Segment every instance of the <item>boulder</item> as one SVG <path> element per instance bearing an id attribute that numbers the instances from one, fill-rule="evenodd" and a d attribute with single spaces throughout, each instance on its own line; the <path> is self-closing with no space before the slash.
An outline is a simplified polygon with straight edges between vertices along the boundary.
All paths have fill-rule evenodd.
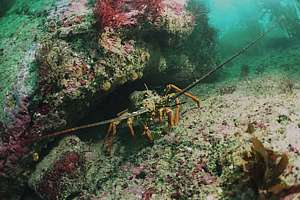
<path id="1" fill-rule="evenodd" d="M 43 199 L 53 200 L 60 199 L 65 199 L 73 197 L 78 197 L 81 192 L 85 186 L 85 161 L 84 152 L 86 148 L 85 144 L 81 142 L 79 138 L 74 136 L 70 136 L 63 139 L 59 142 L 58 146 L 54 147 L 51 151 L 42 161 L 38 163 L 34 172 L 30 177 L 29 182 L 29 186 Z"/>
<path id="2" fill-rule="evenodd" d="M 155 1 L 138 1 L 143 3 L 138 5 L 134 0 L 131 5 L 121 0 L 117 8 L 110 5 L 108 0 L 98 0 L 95 6 L 86 0 L 54 1 L 31 0 L 24 2 L 18 2 L 7 16 L 3 17 L 0 27 L 0 109 L 0 194 L 13 194 L 16 188 L 24 188 L 35 164 L 31 158 L 34 151 L 42 149 L 45 144 L 35 143 L 41 136 L 78 125 L 80 121 L 86 117 L 89 110 L 104 101 L 107 96 L 120 86 L 141 79 L 163 84 L 170 82 L 182 82 L 193 79 L 210 69 L 214 60 L 214 30 L 209 26 L 205 7 L 194 0 L 190 0 L 184 4 L 173 0 Z M 34 179 L 31 175 L 31 186 L 43 196 L 43 187 L 36 184 L 41 182 L 39 178 Z M 61 158 L 63 162 L 68 162 L 68 156 L 79 162 L 79 155 L 72 153 Z M 54 166 L 54 172 L 44 173 L 40 171 L 34 174 L 42 173 L 45 178 L 57 175 Z M 111 21 L 104 21 L 98 11 Z M 16 31 L 10 27 L 19 27 Z M 151 2 L 161 2 L 158 4 L 151 4 Z M 100 6 L 108 6 L 109 10 Z M 13 181 L 13 185 L 6 184 Z M 115 18 L 120 15 L 124 18 Z M 53 168 L 55 163 L 51 160 Z"/>

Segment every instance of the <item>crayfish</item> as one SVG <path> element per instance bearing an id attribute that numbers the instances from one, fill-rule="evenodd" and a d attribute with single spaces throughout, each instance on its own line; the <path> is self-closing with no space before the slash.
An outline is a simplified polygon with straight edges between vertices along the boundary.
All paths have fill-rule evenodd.
<path id="1" fill-rule="evenodd" d="M 111 119 L 64 130 L 44 135 L 34 139 L 29 140 L 28 143 L 31 143 L 52 137 L 68 134 L 78 130 L 109 124 L 109 125 L 106 137 L 106 143 L 110 146 L 117 133 L 117 127 L 121 122 L 125 120 L 127 121 L 127 125 L 132 136 L 134 136 L 135 132 L 133 126 L 134 119 L 138 117 L 145 116 L 143 121 L 143 134 L 151 141 L 153 140 L 151 132 L 149 128 L 148 123 L 157 118 L 162 123 L 166 115 L 168 119 L 168 125 L 170 128 L 178 124 L 179 120 L 179 113 L 180 105 L 179 98 L 182 94 L 190 98 L 200 107 L 200 103 L 199 99 L 195 96 L 188 92 L 193 88 L 199 84 L 205 79 L 210 76 L 241 55 L 263 38 L 267 33 L 271 31 L 273 27 L 267 31 L 261 34 L 255 39 L 242 48 L 230 57 L 215 67 L 210 71 L 205 74 L 199 79 L 187 86 L 186 88 L 182 89 L 172 84 L 167 85 L 165 95 L 160 95 L 155 92 L 150 90 L 140 91 L 134 92 L 130 97 L 132 104 L 132 106 L 126 110 L 118 114 L 116 118 Z M 171 108 L 174 107 L 174 100 L 175 102 L 175 114 Z M 175 92 L 170 92 L 173 90 Z"/>
<path id="2" fill-rule="evenodd" d="M 133 126 L 135 119 L 138 118 L 140 119 L 136 120 L 142 123 L 143 132 L 142 135 L 146 137 L 149 141 L 153 140 L 152 134 L 148 124 L 154 121 L 163 122 L 164 118 L 167 118 L 168 123 L 168 127 L 171 128 L 178 124 L 180 116 L 179 109 L 180 111 L 180 102 L 178 97 L 174 99 L 176 94 L 182 92 L 182 89 L 172 84 L 166 85 L 166 91 L 165 95 L 160 95 L 154 91 L 150 90 L 138 91 L 133 92 L 130 96 L 131 106 L 127 109 L 117 114 L 117 118 L 108 124 L 109 125 L 105 139 L 105 144 L 110 148 L 115 137 L 117 133 L 117 126 L 125 120 L 127 124 L 129 132 L 134 138 L 135 132 Z M 199 99 L 195 96 L 188 92 L 184 92 L 183 95 L 190 98 L 200 107 L 200 103 Z M 137 115 L 135 111 L 144 111 Z M 175 113 L 172 109 L 173 105 L 175 108 Z"/>

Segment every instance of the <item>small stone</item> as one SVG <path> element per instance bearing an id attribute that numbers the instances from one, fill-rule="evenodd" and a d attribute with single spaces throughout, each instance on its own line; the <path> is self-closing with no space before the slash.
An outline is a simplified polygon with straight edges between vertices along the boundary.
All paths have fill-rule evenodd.
<path id="1" fill-rule="evenodd" d="M 111 83 L 108 81 L 106 81 L 102 84 L 101 88 L 104 92 L 108 92 L 111 88 Z"/>
<path id="2" fill-rule="evenodd" d="M 249 123 L 246 131 L 247 133 L 251 134 L 255 132 L 255 128 L 253 124 L 254 123 Z"/>
<path id="3" fill-rule="evenodd" d="M 288 122 L 292 120 L 286 115 L 279 115 L 277 121 L 279 123 Z"/>

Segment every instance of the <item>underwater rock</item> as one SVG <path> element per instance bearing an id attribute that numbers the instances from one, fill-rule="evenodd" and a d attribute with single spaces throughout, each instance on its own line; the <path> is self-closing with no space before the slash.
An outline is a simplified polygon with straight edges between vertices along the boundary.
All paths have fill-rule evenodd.
<path id="1" fill-rule="evenodd" d="M 83 153 L 86 147 L 84 143 L 80 141 L 80 139 L 74 136 L 70 136 L 65 138 L 36 166 L 36 169 L 29 179 L 29 184 L 32 189 L 42 198 L 51 200 L 60 199 L 65 199 L 73 197 L 78 197 L 84 187 L 85 174 L 84 157 Z"/>
<path id="2" fill-rule="evenodd" d="M 0 2 L 0 17 L 1 17 L 14 5 L 15 1 L 16 0 L 3 0 L 1 1 Z"/>
<path id="3" fill-rule="evenodd" d="M 77 35 L 89 33 L 93 24 L 94 21 L 91 13 L 88 14 L 83 16 L 75 16 L 68 18 L 64 20 L 63 24 L 61 24 L 61 27 L 57 27 L 57 35 L 61 38 L 65 38 L 69 37 L 70 38 Z"/>
<path id="4" fill-rule="evenodd" d="M 214 30 L 208 25 L 208 21 L 204 6 L 200 4 L 196 7 L 189 3 L 181 4 L 171 0 L 163 1 L 163 7 L 156 13 L 154 4 L 147 13 L 142 13 L 135 26 L 127 26 L 117 29 L 112 26 L 100 27 L 94 26 L 96 22 L 101 23 L 97 17 L 93 16 L 93 5 L 87 0 L 74 1 L 58 0 L 45 3 L 40 1 L 18 2 L 18 8 L 3 20 L 9 24 L 11 19 L 17 18 L 15 26 L 20 27 L 17 31 L 1 31 L 0 39 L 3 43 L 0 58 L 3 63 L 1 67 L 1 85 L 5 86 L 0 88 L 0 117 L 1 121 L 0 138 L 0 176 L 1 194 L 6 193 L 13 194 L 16 188 L 22 189 L 31 173 L 35 163 L 30 159 L 33 152 L 31 145 L 37 150 L 43 148 L 41 144 L 32 145 L 40 136 L 75 125 L 81 120 L 86 117 L 89 110 L 103 101 L 107 95 L 120 86 L 139 79 L 155 80 L 162 84 L 172 81 L 184 81 L 196 77 L 196 72 L 200 74 L 210 68 L 214 55 Z M 121 10 L 126 8 L 124 3 Z M 6 184 L 10 182 L 15 184 Z"/>
<path id="5" fill-rule="evenodd" d="M 129 2 L 120 1 L 115 5 L 108 1 L 104 1 L 98 0 L 94 10 L 101 32 L 105 34 L 109 30 L 118 34 L 118 38 L 128 38 L 146 48 L 150 55 L 150 60 L 146 64 L 144 71 L 144 78 L 148 79 L 160 84 L 164 84 L 167 82 L 185 82 L 185 79 L 194 78 L 206 72 L 214 66 L 215 48 L 215 30 L 208 25 L 207 11 L 204 5 L 193 0 L 180 2 L 172 0 L 168 0 Z M 115 41 L 116 37 L 106 37 L 109 44 Z M 126 40 L 121 39 L 122 43 L 126 43 Z M 104 41 L 101 35 L 99 40 Z M 117 13 L 119 17 L 113 18 Z M 138 9 L 141 8 L 147 7 L 147 9 Z"/>
<path id="6" fill-rule="evenodd" d="M 93 28 L 93 24 L 95 23 L 95 19 L 93 15 L 92 9 L 88 5 L 87 0 L 75 1 L 74 0 L 70 1 L 65 1 L 61 0 L 56 2 L 56 9 L 52 10 L 47 20 L 48 31 L 56 35 L 61 38 L 69 38 L 73 37 L 77 35 L 84 34 L 91 32 Z"/>
<path id="7" fill-rule="evenodd" d="M 98 43 L 103 51 L 103 56 L 96 63 L 94 67 L 95 71 L 95 75 L 101 77 L 112 85 L 112 87 L 124 84 L 131 81 L 134 81 L 143 77 L 143 72 L 146 66 L 149 59 L 150 55 L 147 49 L 141 44 L 136 44 L 135 40 L 130 40 L 126 41 L 121 39 L 123 35 L 116 33 L 114 33 L 112 29 L 107 28 L 100 36 Z"/>
<path id="8" fill-rule="evenodd" d="M 161 11 L 161 16 L 159 20 L 156 23 L 157 28 L 170 34 L 182 38 L 186 37 L 190 35 L 194 29 L 195 25 L 195 17 L 192 12 L 185 9 L 186 3 L 188 2 L 184 1 L 185 2 L 184 4 L 173 1 L 167 0 L 169 1 L 164 1 L 164 8 L 162 12 Z"/>
<path id="9" fill-rule="evenodd" d="M 26 129 L 30 126 L 31 119 L 30 115 L 28 111 L 28 99 L 24 98 L 22 99 L 18 99 L 16 108 L 15 108 L 13 113 L 14 121 L 9 124 L 1 124 L 0 135 L 1 133 L 0 148 L 0 196 L 9 199 L 16 198 L 22 194 L 22 189 L 26 184 L 26 179 L 28 174 L 23 172 L 29 167 L 25 165 L 26 164 L 18 161 L 22 160 L 28 160 L 27 155 L 30 155 L 30 151 L 26 144 L 26 135 L 23 134 L 26 133 Z M 14 193 L 9 193 L 10 189 L 14 191 Z M 29 165 L 33 163 L 28 162 Z"/>

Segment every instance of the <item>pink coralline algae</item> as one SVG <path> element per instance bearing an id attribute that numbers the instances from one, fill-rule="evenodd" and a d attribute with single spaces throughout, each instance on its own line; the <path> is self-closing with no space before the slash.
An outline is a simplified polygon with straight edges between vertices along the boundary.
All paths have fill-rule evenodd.
<path id="1" fill-rule="evenodd" d="M 102 29 L 106 27 L 115 28 L 113 29 L 137 25 L 138 21 L 141 20 L 154 21 L 160 15 L 163 10 L 163 5 L 162 0 L 121 0 L 117 1 L 111 0 L 98 0 L 95 5 L 94 12 Z"/>
<path id="2" fill-rule="evenodd" d="M 178 15 L 183 14 L 181 13 L 185 11 L 184 10 L 186 2 L 187 1 L 182 1 L 168 0 L 169 1 L 165 1 L 165 7 L 170 9 L 173 10 L 176 15 Z"/>
<path id="3" fill-rule="evenodd" d="M 29 97 L 16 97 L 16 104 L 15 108 L 11 112 L 11 123 L 3 125 L 0 130 L 1 131 L 0 144 L 0 178 L 10 178 L 18 176 L 17 171 L 25 162 L 20 162 L 30 154 L 31 150 L 30 146 L 40 137 L 41 131 L 45 130 L 45 125 L 42 121 L 42 119 L 37 118 L 34 122 L 29 111 Z M 43 108 L 44 112 L 46 112 L 47 107 Z"/>
<path id="4" fill-rule="evenodd" d="M 100 24 L 101 28 L 109 27 L 114 28 L 119 28 L 123 26 L 126 26 L 135 24 L 136 22 L 132 15 L 134 14 L 127 13 L 123 10 L 122 6 L 123 6 L 125 1 L 121 0 L 120 1 L 102 0 L 98 0 L 95 6 L 94 12 Z"/>
<path id="5" fill-rule="evenodd" d="M 150 188 L 148 189 L 144 192 L 142 196 L 142 200 L 150 200 L 152 196 L 155 192 L 155 189 L 154 188 Z"/>
<path id="6" fill-rule="evenodd" d="M 14 118 L 12 123 L 6 126 L 2 125 L 2 132 L 0 140 L 0 177 L 5 177 L 11 175 L 14 171 L 18 164 L 19 159 L 28 153 L 29 149 L 28 148 L 29 139 L 28 141 L 29 134 L 28 129 L 32 120 L 28 111 L 28 107 L 29 103 L 28 98 L 22 97 L 18 103 L 17 109 L 13 111 L 13 118 Z"/>
<path id="7" fill-rule="evenodd" d="M 123 56 L 127 56 L 135 50 L 134 46 L 135 44 L 135 40 L 123 41 L 122 40 L 118 35 L 114 34 L 113 30 L 108 28 L 106 28 L 105 31 L 101 36 L 99 40 L 99 43 L 101 47 L 103 47 L 106 52 L 108 52 Z"/>
<path id="8" fill-rule="evenodd" d="M 71 15 L 78 14 L 76 15 L 80 14 L 81 15 L 86 13 L 88 8 L 87 3 L 88 5 L 88 1 L 86 0 L 70 0 L 70 1 L 67 7 L 67 10 L 64 11 L 63 16 L 66 17 L 73 16 Z"/>
<path id="9" fill-rule="evenodd" d="M 61 179 L 65 176 L 75 176 L 76 178 L 76 170 L 80 165 L 81 158 L 80 158 L 79 154 L 78 154 L 74 152 L 68 152 L 60 159 L 55 162 L 52 169 L 48 172 L 46 173 L 42 179 L 42 182 L 39 184 L 38 189 L 39 193 L 43 195 L 46 195 L 47 199 L 55 200 L 60 198 L 59 197 L 62 185 L 61 184 Z"/>

